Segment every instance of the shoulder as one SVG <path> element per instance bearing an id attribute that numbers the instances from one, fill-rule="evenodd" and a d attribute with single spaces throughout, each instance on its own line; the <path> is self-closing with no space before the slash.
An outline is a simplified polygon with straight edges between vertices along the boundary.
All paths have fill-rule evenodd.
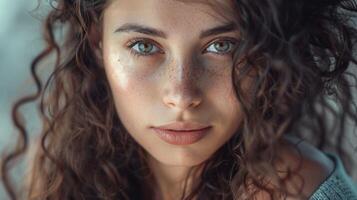
<path id="1" fill-rule="evenodd" d="M 284 173 L 288 168 L 292 170 L 297 170 L 297 176 L 294 176 L 286 182 L 287 189 L 293 193 L 299 192 L 297 186 L 301 186 L 303 179 L 304 183 L 302 187 L 302 193 L 306 196 L 311 196 L 318 188 L 329 176 L 333 171 L 335 166 L 334 162 L 318 149 L 312 145 L 305 141 L 294 137 L 288 136 L 290 137 L 284 137 L 285 145 L 281 145 L 278 150 L 279 152 L 280 161 L 276 163 L 276 167 L 279 172 L 278 173 L 280 177 L 286 177 L 287 173 Z M 257 198 L 259 200 L 269 200 L 269 195 L 264 192 L 259 192 Z M 299 199 L 289 196 L 285 199 L 290 200 L 297 200 Z M 278 185 L 273 183 L 272 183 L 274 185 Z"/>
<path id="2" fill-rule="evenodd" d="M 305 184 L 302 191 L 305 196 L 311 196 L 326 179 L 327 179 L 334 169 L 335 165 L 333 161 L 317 148 L 305 141 L 294 137 L 289 136 L 285 138 L 288 143 L 293 145 L 282 147 L 282 149 L 286 149 L 282 157 L 286 159 L 286 163 L 282 163 L 282 167 L 297 168 L 301 160 L 301 166 L 298 171 L 298 175 L 303 179 Z M 297 181 L 291 181 L 288 185 L 292 190 L 292 186 Z M 287 198 L 287 200 L 292 200 L 295 198 Z"/>

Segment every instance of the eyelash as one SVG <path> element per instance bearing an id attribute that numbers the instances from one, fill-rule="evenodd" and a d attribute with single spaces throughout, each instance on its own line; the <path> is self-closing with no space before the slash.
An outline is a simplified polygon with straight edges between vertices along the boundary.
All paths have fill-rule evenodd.
<path id="1" fill-rule="evenodd" d="M 129 44 L 127 44 L 127 47 L 132 55 L 136 57 L 145 56 L 149 56 L 156 53 L 157 52 L 151 53 L 139 53 L 135 50 L 132 47 L 139 43 L 139 42 L 143 42 L 145 44 L 151 44 L 155 46 L 157 47 L 155 48 L 159 48 L 155 44 L 155 42 L 151 42 L 151 40 L 146 39 L 142 38 L 138 38 L 130 41 L 129 40 Z M 233 47 L 232 46 L 235 46 L 237 42 L 236 43 L 235 39 L 227 38 L 222 38 L 224 39 L 215 40 L 209 44 L 207 48 L 203 51 L 207 53 L 206 49 L 213 44 L 217 43 L 218 42 L 230 42 L 231 45 L 230 50 L 226 53 L 214 53 L 216 54 L 225 56 L 224 55 L 230 54 Z M 162 53 L 161 49 L 157 51 L 160 53 Z"/>
<path id="2" fill-rule="evenodd" d="M 131 54 L 137 57 L 144 56 L 149 56 L 155 53 L 139 53 L 131 48 L 140 42 L 146 43 L 150 43 L 152 44 L 152 42 L 149 42 L 151 41 L 146 39 L 140 38 L 137 39 L 135 39 L 131 40 L 127 46 L 127 47 L 130 51 Z"/>

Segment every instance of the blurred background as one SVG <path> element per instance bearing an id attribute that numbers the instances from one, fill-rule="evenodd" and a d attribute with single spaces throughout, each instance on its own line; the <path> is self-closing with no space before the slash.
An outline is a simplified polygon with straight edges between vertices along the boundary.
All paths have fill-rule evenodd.
<path id="1" fill-rule="evenodd" d="M 30 64 L 32 60 L 40 51 L 44 44 L 41 38 L 41 20 L 50 8 L 48 0 L 42 0 L 42 5 L 37 10 L 38 0 L 14 0 L 10 1 L 4 0 L 0 0 L 0 80 L 0 154 L 9 147 L 13 145 L 18 136 L 11 119 L 11 106 L 14 101 L 25 94 L 29 94 L 35 91 L 33 82 L 30 76 Z M 40 128 L 38 124 L 38 115 L 34 104 L 28 104 L 21 109 L 25 114 L 27 121 L 27 129 L 32 134 L 39 132 Z M 26 167 L 22 164 L 13 170 L 16 175 L 16 182 L 21 182 L 21 176 Z M 356 136 L 353 136 L 351 128 L 351 139 L 347 144 L 352 151 L 352 145 L 357 143 Z M 2 184 L 0 184 L 0 200 L 9 199 L 5 195 Z M 352 176 L 357 183 L 357 169 Z M 32 12 L 36 9 L 36 12 Z"/>
<path id="2" fill-rule="evenodd" d="M 28 94 L 34 91 L 33 82 L 30 76 L 30 70 L 29 65 L 34 56 L 39 53 L 44 44 L 41 38 L 41 23 L 40 19 L 43 17 L 50 7 L 47 0 L 44 0 L 39 10 L 34 13 L 32 11 L 36 9 L 38 4 L 38 0 L 14 0 L 10 1 L 4 0 L 0 0 L 0 88 L 0 152 L 2 153 L 8 146 L 13 145 L 18 135 L 13 125 L 11 118 L 11 105 L 17 98 L 25 94 Z M 22 109 L 26 114 L 28 128 L 32 133 L 36 133 L 39 128 L 34 104 L 29 104 Z M 5 196 L 2 184 L 0 184 L 0 199 L 5 200 L 9 198 Z M 15 169 L 14 174 L 21 174 L 24 167 L 22 166 Z M 21 176 L 19 175 L 15 181 L 21 181 Z"/>

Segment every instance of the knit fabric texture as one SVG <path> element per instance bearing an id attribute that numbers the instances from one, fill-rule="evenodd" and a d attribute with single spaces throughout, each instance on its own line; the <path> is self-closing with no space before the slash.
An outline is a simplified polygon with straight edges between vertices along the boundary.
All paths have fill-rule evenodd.
<path id="1" fill-rule="evenodd" d="M 346 172 L 342 162 L 337 154 L 330 152 L 324 152 L 330 159 L 334 161 L 335 167 L 333 171 L 321 184 L 310 197 L 309 200 L 357 200 L 357 183 L 352 180 L 352 179 Z"/>

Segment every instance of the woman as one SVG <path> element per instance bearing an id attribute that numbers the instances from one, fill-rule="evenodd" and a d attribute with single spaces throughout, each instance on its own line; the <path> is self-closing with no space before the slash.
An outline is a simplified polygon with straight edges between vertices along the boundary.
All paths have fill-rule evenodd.
<path id="1" fill-rule="evenodd" d="M 13 107 L 13 118 L 22 135 L 18 148 L 2 161 L 2 178 L 10 197 L 17 199 L 8 174 L 10 164 L 28 148 L 27 132 L 20 120 L 19 108 L 25 103 L 39 99 L 44 128 L 40 138 L 30 146 L 32 153 L 29 174 L 21 197 L 28 199 L 224 199 L 326 199 L 357 199 L 356 188 L 343 167 L 353 167 L 341 144 L 346 132 L 344 122 L 348 119 L 357 122 L 356 110 L 352 101 L 352 90 L 347 79 L 354 76 L 346 70 L 350 63 L 357 63 L 353 55 L 357 35 L 356 28 L 349 24 L 351 17 L 357 10 L 356 2 L 344 0 L 288 0 L 182 1 L 176 0 L 97 0 L 58 0 L 44 22 L 44 37 L 48 46 L 33 62 L 31 68 L 38 90 L 35 95 L 21 99 Z M 53 53 L 57 56 L 55 68 L 45 84 L 40 81 L 36 72 L 37 65 Z M 332 127 L 325 122 L 330 115 L 336 117 L 336 126 Z M 54 37 L 58 27 L 63 28 L 64 39 Z M 327 152 L 333 146 L 337 153 Z"/>

